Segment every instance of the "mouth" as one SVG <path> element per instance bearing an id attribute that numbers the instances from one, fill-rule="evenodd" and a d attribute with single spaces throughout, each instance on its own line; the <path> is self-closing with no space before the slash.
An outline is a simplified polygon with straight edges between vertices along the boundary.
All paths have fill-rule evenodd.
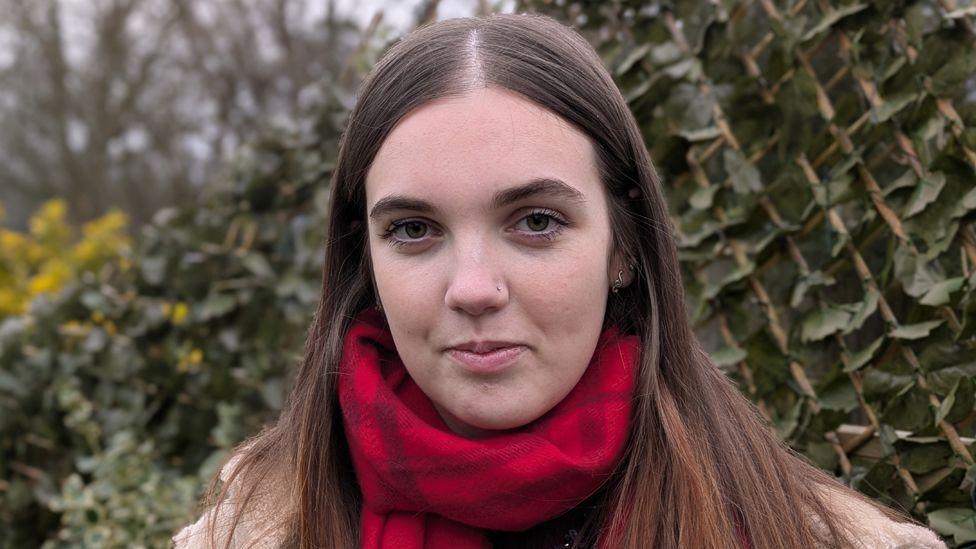
<path id="1" fill-rule="evenodd" d="M 445 352 L 460 366 L 470 372 L 480 374 L 495 373 L 514 365 L 517 360 L 527 349 L 525 345 L 507 342 L 471 342 L 449 348 Z"/>

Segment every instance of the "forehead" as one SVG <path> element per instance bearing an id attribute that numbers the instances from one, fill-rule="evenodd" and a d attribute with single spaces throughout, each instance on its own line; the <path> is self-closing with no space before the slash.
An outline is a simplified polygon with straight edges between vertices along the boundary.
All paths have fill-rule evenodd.
<path id="1" fill-rule="evenodd" d="M 462 96 L 438 99 L 415 109 L 400 121 L 381 146 L 366 176 L 367 203 L 371 204 L 384 195 L 392 193 L 408 193 L 434 198 L 468 197 L 472 194 L 489 196 L 496 190 L 525 182 L 534 177 L 551 177 L 561 179 L 589 197 L 601 191 L 593 146 L 585 135 L 557 115 L 508 90 L 490 87 L 475 90 Z"/>

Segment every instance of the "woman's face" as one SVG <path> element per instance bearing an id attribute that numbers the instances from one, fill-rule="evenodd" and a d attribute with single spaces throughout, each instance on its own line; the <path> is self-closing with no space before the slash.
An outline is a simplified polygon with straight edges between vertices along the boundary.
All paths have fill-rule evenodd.
<path id="1" fill-rule="evenodd" d="M 470 437 L 522 426 L 542 416 L 566 396 L 585 372 L 601 330 L 610 286 L 620 262 L 608 269 L 611 240 L 607 202 L 598 174 L 594 150 L 588 139 L 558 116 L 507 90 L 488 87 L 459 97 L 439 99 L 419 107 L 402 119 L 383 143 L 365 178 L 370 252 L 377 290 L 398 352 L 408 372 L 454 432 Z"/>

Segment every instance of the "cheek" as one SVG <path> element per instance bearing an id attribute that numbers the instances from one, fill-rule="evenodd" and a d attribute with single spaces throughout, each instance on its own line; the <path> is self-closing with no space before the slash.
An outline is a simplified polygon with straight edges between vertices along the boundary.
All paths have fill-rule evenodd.
<path id="1" fill-rule="evenodd" d="M 520 273 L 517 296 L 530 315 L 536 313 L 553 317 L 563 317 L 569 324 L 579 320 L 579 315 L 587 316 L 599 314 L 601 319 L 607 296 L 608 288 L 605 257 L 606 253 L 597 246 L 568 250 L 557 259 L 524 266 L 524 272 Z"/>

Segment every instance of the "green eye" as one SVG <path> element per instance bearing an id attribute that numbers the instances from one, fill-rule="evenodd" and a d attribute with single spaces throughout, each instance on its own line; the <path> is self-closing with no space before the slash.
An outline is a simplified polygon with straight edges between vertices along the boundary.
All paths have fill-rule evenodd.
<path id="1" fill-rule="evenodd" d="M 550 218 L 548 215 L 535 213 L 526 217 L 526 226 L 533 231 L 543 231 L 548 227 Z"/>
<path id="2" fill-rule="evenodd" d="M 404 224 L 405 235 L 412 239 L 418 239 L 423 237 L 427 232 L 427 225 L 421 222 L 415 221 L 409 221 Z"/>

